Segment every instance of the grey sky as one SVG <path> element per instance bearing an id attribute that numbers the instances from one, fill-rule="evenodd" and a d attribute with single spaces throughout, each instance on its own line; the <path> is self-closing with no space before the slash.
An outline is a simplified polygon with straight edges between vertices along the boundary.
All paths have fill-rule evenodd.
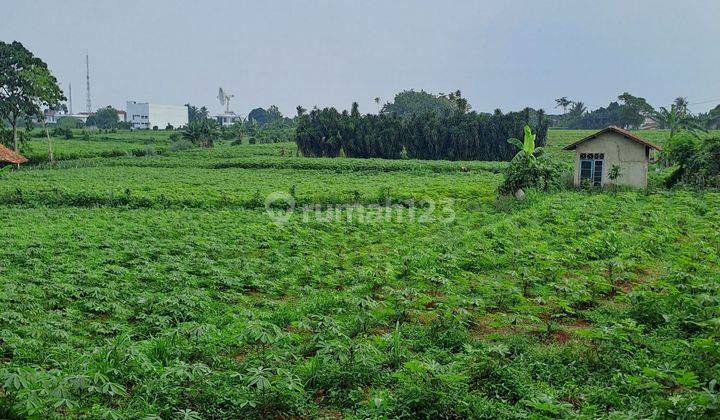
<path id="1" fill-rule="evenodd" d="M 276 104 L 286 114 L 294 114 L 295 105 L 349 108 L 352 101 L 358 101 L 363 112 L 376 112 L 375 97 L 387 100 L 400 90 L 414 88 L 437 93 L 460 89 L 476 111 L 513 110 L 526 106 L 541 107 L 554 113 L 554 98 L 563 96 L 584 101 L 591 108 L 605 105 L 623 91 L 646 97 L 653 106 L 665 105 L 678 96 L 687 96 L 691 103 L 715 100 L 690 107 L 701 112 L 720 102 L 720 1 L 616 0 L 518 1 L 342 1 L 338 0 L 294 1 L 44 1 L 4 0 L 0 28 L 0 40 L 18 40 L 46 61 L 65 88 L 72 82 L 74 111 L 82 111 L 85 103 L 84 50 L 90 53 L 93 108 L 108 105 L 124 108 L 125 100 L 133 99 L 168 104 L 192 103 L 220 111 L 216 97 L 218 85 L 235 95 L 232 108 L 245 115 L 252 107 Z"/>

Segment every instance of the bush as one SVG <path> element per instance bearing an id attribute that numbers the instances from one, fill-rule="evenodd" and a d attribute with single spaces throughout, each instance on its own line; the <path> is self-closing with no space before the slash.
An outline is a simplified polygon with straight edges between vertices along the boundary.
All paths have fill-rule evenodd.
<path id="1" fill-rule="evenodd" d="M 195 147 L 193 143 L 190 141 L 186 139 L 179 139 L 171 144 L 170 149 L 170 151 L 175 152 L 191 149 Z"/>
<path id="2" fill-rule="evenodd" d="M 668 188 L 682 182 L 702 188 L 709 187 L 720 188 L 720 138 L 716 137 L 706 138 L 698 142 L 690 133 L 682 133 L 675 136 L 669 143 L 665 154 L 669 162 L 677 166 L 675 170 L 666 178 L 665 183 Z"/>
<path id="3" fill-rule="evenodd" d="M 690 181 L 701 187 L 709 187 L 720 188 L 720 137 L 713 137 L 704 139 L 697 150 L 692 163 L 689 173 Z"/>
<path id="4" fill-rule="evenodd" d="M 73 117 L 63 116 L 57 119 L 57 128 L 68 129 L 78 128 L 82 128 L 84 124 L 80 119 Z"/>
<path id="5" fill-rule="evenodd" d="M 58 126 L 52 130 L 51 135 L 57 137 L 62 137 L 66 139 L 72 139 L 73 137 L 73 133 L 71 129 L 69 128 L 63 128 Z"/>

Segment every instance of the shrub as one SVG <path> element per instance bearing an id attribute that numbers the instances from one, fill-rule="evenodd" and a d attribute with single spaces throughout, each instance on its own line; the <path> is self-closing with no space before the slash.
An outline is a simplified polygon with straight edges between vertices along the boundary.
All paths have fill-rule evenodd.
<path id="1" fill-rule="evenodd" d="M 170 149 L 170 151 L 175 152 L 191 149 L 194 147 L 194 144 L 190 141 L 186 139 L 179 139 L 171 144 Z"/>
<path id="2" fill-rule="evenodd" d="M 63 117 L 58 118 L 57 123 L 58 128 L 68 129 L 77 128 L 82 128 L 84 124 L 80 119 L 73 117 L 65 116 L 61 116 Z"/>
<path id="3" fill-rule="evenodd" d="M 65 128 L 58 126 L 52 130 L 51 135 L 57 137 L 62 137 L 66 139 L 72 139 L 73 137 L 73 133 L 71 129 L 69 128 Z"/>
<path id="4" fill-rule="evenodd" d="M 678 166 L 667 178 L 665 182 L 667 187 L 671 187 L 680 182 L 684 182 L 702 188 L 709 187 L 720 188 L 720 138 L 716 137 L 706 138 L 698 142 L 691 134 L 678 134 L 673 137 L 666 150 L 666 155 L 669 162 Z"/>

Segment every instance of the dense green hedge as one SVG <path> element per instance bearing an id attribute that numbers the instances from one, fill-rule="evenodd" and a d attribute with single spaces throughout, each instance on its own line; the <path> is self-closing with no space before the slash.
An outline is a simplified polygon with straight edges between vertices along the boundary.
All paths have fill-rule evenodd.
<path id="1" fill-rule="evenodd" d="M 335 157 L 343 155 L 348 157 L 397 159 L 404 157 L 418 159 L 481 160 L 494 161 L 511 159 L 517 151 L 506 142 L 510 137 L 522 138 L 524 124 L 529 124 L 538 135 L 538 147 L 545 143 L 548 125 L 542 112 L 527 108 L 523 111 L 504 114 L 498 110 L 493 114 L 462 113 L 458 111 L 440 114 L 430 112 L 402 118 L 392 114 L 369 115 L 361 116 L 354 105 L 352 112 L 339 112 L 333 108 L 315 110 L 299 118 L 295 139 L 299 149 L 304 156 L 319 157 Z"/>

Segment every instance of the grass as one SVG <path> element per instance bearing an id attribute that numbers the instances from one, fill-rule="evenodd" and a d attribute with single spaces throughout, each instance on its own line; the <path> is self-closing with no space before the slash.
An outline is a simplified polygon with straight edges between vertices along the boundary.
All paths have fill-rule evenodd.
<path id="1" fill-rule="evenodd" d="M 0 178 L 0 218 L 3 222 L 0 277 L 0 417 L 241 418 L 292 417 L 712 417 L 718 415 L 720 284 L 720 193 L 679 190 L 532 193 L 522 202 L 495 197 L 502 164 L 297 158 L 291 144 L 230 146 L 143 157 L 88 156 L 63 162 L 55 169 L 29 168 Z M 263 198 L 275 190 L 293 195 L 300 204 L 369 204 L 413 198 L 452 199 L 453 220 L 374 219 L 366 223 L 304 218 L 297 209 L 286 223 L 278 226 L 266 214 Z M 550 130 L 549 152 L 557 159 L 572 159 L 559 148 L 586 133 Z M 438 216 L 442 208 L 416 210 Z"/>

